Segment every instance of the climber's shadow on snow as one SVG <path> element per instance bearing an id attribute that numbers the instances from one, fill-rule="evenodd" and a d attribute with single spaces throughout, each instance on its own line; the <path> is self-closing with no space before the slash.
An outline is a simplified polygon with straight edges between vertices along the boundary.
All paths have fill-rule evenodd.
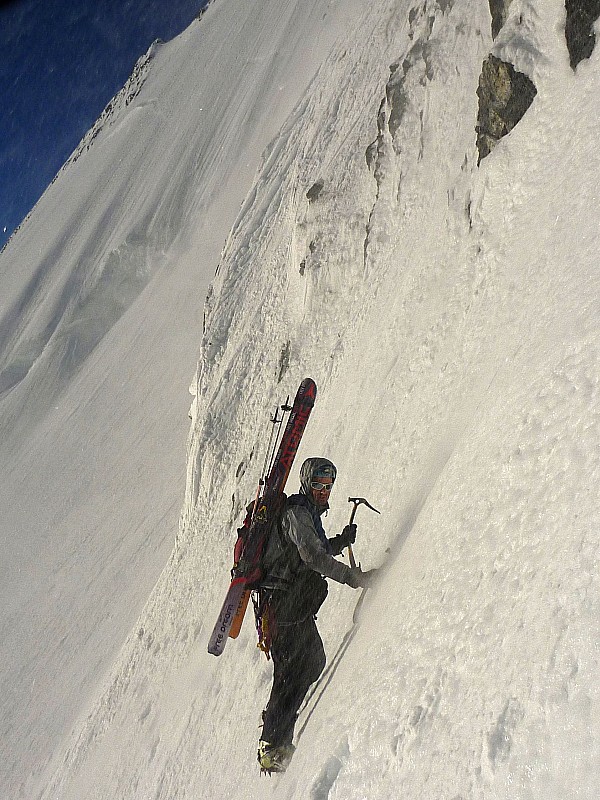
<path id="1" fill-rule="evenodd" d="M 349 756 L 349 747 L 347 738 L 344 738 L 339 744 L 334 754 L 327 760 L 316 779 L 310 791 L 310 800 L 328 800 L 331 791 L 345 763 Z"/>

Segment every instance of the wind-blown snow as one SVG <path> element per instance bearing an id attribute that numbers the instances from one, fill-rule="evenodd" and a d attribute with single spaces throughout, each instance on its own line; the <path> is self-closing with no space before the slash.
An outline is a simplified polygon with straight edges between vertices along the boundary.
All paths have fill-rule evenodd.
<path id="1" fill-rule="evenodd" d="M 0 677 L 0 796 L 9 798 L 37 796 L 38 777 L 52 755 L 63 759 L 63 737 L 87 709 L 143 607 L 173 547 L 184 494 L 190 381 L 194 372 L 202 330 L 204 301 L 224 242 L 260 164 L 261 153 L 288 116 L 337 34 L 352 22 L 361 6 L 357 1 L 338 6 L 320 2 L 227 2 L 215 4 L 174 42 L 152 47 L 125 94 L 136 94 L 128 104 L 117 99 L 86 152 L 77 151 L 0 257 L 0 599 L 1 664 Z"/>
<path id="2" fill-rule="evenodd" d="M 330 798 L 512 798 L 596 798 L 600 792 L 598 654 L 600 607 L 596 488 L 599 476 L 598 317 L 598 246 L 600 53 L 571 70 L 564 37 L 564 7 L 560 0 L 513 0 L 507 24 L 492 45 L 488 5 L 459 0 L 376 0 L 357 24 L 338 12 L 327 30 L 340 34 L 323 45 L 318 74 L 273 138 L 225 244 L 207 302 L 192 414 L 184 511 L 175 550 L 100 691 L 95 683 L 108 658 L 94 671 L 70 739 L 45 750 L 55 760 L 25 794 L 46 798 Z M 361 508 L 356 553 L 365 568 L 383 565 L 382 577 L 352 622 L 358 593 L 334 584 L 318 619 L 329 658 L 328 672 L 300 715 L 298 749 L 287 774 L 271 781 L 259 777 L 255 757 L 261 710 L 268 697 L 271 669 L 257 649 L 250 619 L 219 660 L 206 654 L 206 643 L 227 586 L 234 526 L 253 491 L 264 452 L 267 412 L 309 374 L 320 391 L 298 458 L 322 453 L 340 468 L 327 526 L 333 534 L 348 520 L 348 495 L 365 495 L 382 513 L 380 518 Z M 477 168 L 475 132 L 479 72 L 491 50 L 532 78 L 538 94 L 522 121 Z M 188 273 L 200 246 L 188 228 L 164 250 L 181 288 L 193 285 Z M 189 227 L 212 205 L 193 202 L 198 175 L 190 175 L 187 194 L 175 191 L 187 169 L 165 166 Z M 239 11 L 233 0 L 212 5 L 205 20 L 224 31 Z M 119 322 L 90 357 L 118 364 Z M 82 399 L 82 370 L 67 386 L 59 411 L 70 397 Z M 27 734 L 41 747 L 32 701 L 30 726 L 16 742 L 24 749 Z M 149 507 L 153 507 L 150 481 L 142 470 L 135 482 Z M 131 332 L 130 313 L 150 314 L 142 293 L 121 322 Z M 258 61 L 269 48 L 269 28 L 255 21 L 266 37 L 252 49 Z M 211 42 L 222 71 L 237 47 L 224 56 L 217 34 Z M 298 95 L 311 72 L 305 62 L 296 74 Z M 261 130 L 270 106 L 259 104 L 254 129 Z M 186 38 L 170 45 L 173 72 Z M 315 31 L 327 3 L 311 4 Z M 66 665 L 81 681 L 81 664 L 70 653 Z M 151 283 L 158 307 L 166 296 L 156 277 Z M 297 22 L 284 31 L 301 51 Z M 272 81 L 293 68 L 276 63 Z M 162 471 L 159 449 L 153 461 L 159 485 Z M 154 372 L 155 387 L 173 377 Z M 123 613 L 120 631 L 133 620 Z"/>

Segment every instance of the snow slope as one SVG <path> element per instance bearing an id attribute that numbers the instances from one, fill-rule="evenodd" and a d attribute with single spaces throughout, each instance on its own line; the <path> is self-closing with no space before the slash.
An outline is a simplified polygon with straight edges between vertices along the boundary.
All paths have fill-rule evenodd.
<path id="1" fill-rule="evenodd" d="M 358 25 L 348 27 L 269 146 L 259 173 L 228 236 L 207 303 L 192 417 L 184 511 L 175 550 L 103 686 L 89 704 L 82 700 L 80 721 L 30 795 L 45 798 L 260 798 L 463 798 L 597 798 L 600 789 L 598 657 L 600 597 L 597 522 L 599 453 L 597 216 L 600 167 L 596 138 L 600 98 L 600 51 L 571 71 L 564 39 L 564 7 L 560 0 L 513 0 L 505 27 L 492 45 L 488 7 L 463 0 L 373 0 Z M 358 593 L 334 584 L 318 619 L 331 666 L 300 717 L 298 749 L 288 773 L 271 781 L 259 778 L 255 758 L 261 710 L 269 694 L 270 666 L 256 649 L 251 620 L 219 660 L 206 654 L 206 644 L 227 584 L 234 526 L 254 489 L 268 423 L 266 412 L 307 374 L 316 379 L 320 394 L 298 458 L 318 453 L 332 458 L 340 469 L 327 526 L 333 534 L 348 520 L 348 495 L 365 495 L 383 514 L 376 518 L 361 508 L 356 553 L 365 567 L 384 565 L 380 582 L 366 597 L 356 624 L 351 623 Z M 478 167 L 475 147 L 476 93 L 482 61 L 492 49 L 532 78 L 538 94 L 523 120 Z M 214 17 L 225 13 L 226 4 L 214 5 Z"/>
<path id="2" fill-rule="evenodd" d="M 33 797 L 35 780 L 82 709 L 86 708 L 135 622 L 173 547 L 184 493 L 190 383 L 202 334 L 203 304 L 225 240 L 260 163 L 262 151 L 286 119 L 335 38 L 355 17 L 362 3 L 296 2 L 227 2 L 214 3 L 201 18 L 173 42 L 154 46 L 140 61 L 128 85 L 105 112 L 0 256 L 0 648 L 0 797 Z"/>

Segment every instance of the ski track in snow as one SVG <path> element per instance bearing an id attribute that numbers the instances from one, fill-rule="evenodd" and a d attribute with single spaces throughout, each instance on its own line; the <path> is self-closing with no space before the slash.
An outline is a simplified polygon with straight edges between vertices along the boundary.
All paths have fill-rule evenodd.
<path id="1" fill-rule="evenodd" d="M 434 800 L 596 798 L 600 792 L 598 654 L 600 607 L 596 488 L 599 476 L 598 313 L 598 231 L 600 48 L 573 73 L 564 42 L 564 6 L 558 1 L 513 0 L 505 28 L 492 44 L 489 9 L 463 0 L 379 1 L 370 3 L 360 22 L 319 52 L 330 54 L 271 143 L 227 238 L 207 300 L 190 433 L 185 503 L 176 548 L 100 692 L 80 708 L 82 716 L 35 788 L 42 799 L 219 797 L 339 800 L 416 797 Z M 300 714 L 298 749 L 286 775 L 261 780 L 255 761 L 261 710 L 268 696 L 272 669 L 257 650 L 251 620 L 218 660 L 206 654 L 206 643 L 227 587 L 234 527 L 255 487 L 267 423 L 266 413 L 307 375 L 316 379 L 320 394 L 297 459 L 322 453 L 340 468 L 326 528 L 334 534 L 348 521 L 348 495 L 365 495 L 383 514 L 378 518 L 361 508 L 356 553 L 365 567 L 384 565 L 379 583 L 365 595 L 355 623 L 352 615 L 360 595 L 335 584 L 318 618 L 330 664 Z M 479 166 L 474 147 L 480 65 L 493 49 L 534 79 L 538 94 L 524 118 Z M 207 12 L 209 22 L 227 7 L 217 2 Z M 312 4 L 314 29 L 326 4 Z"/>

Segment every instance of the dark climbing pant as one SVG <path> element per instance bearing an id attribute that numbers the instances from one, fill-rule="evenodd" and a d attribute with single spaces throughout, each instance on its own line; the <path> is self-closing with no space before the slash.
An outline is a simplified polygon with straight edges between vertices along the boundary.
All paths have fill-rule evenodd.
<path id="1" fill-rule="evenodd" d="M 301 622 L 278 626 L 277 635 L 271 646 L 271 652 L 274 668 L 273 685 L 269 701 L 263 715 L 264 726 L 261 738 L 273 745 L 291 744 L 299 708 L 311 684 L 317 680 L 325 667 L 326 659 L 322 641 L 318 632 L 314 618 L 312 616 Z"/>

